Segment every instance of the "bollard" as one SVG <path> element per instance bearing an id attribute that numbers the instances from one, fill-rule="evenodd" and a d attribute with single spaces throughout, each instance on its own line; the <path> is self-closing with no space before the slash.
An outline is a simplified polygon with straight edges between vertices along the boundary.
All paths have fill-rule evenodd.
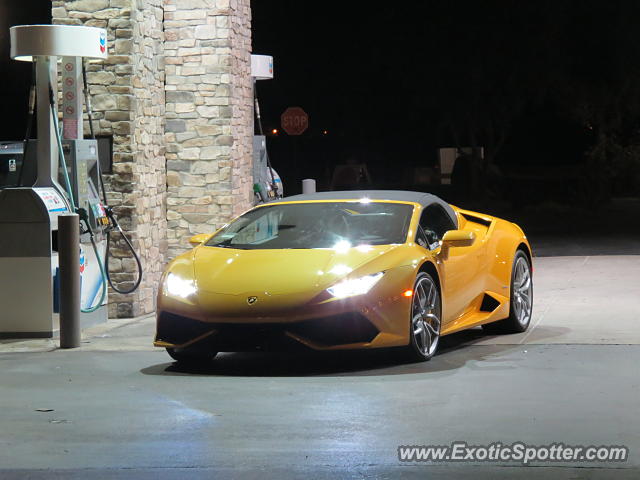
<path id="1" fill-rule="evenodd" d="M 79 216 L 75 214 L 63 214 L 58 217 L 58 241 L 60 285 L 60 348 L 74 348 L 79 347 L 81 342 L 80 321 L 80 297 L 81 293 L 80 276 L 79 241 Z"/>
<path id="2" fill-rule="evenodd" d="M 315 179 L 303 179 L 302 182 L 302 193 L 305 194 L 316 193 L 316 183 Z"/>

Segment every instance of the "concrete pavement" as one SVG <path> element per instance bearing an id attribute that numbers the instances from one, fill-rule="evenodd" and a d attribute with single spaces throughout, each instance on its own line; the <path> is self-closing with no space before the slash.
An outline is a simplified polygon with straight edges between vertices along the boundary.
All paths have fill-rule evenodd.
<path id="1" fill-rule="evenodd" d="M 536 258 L 535 266 L 535 309 L 531 331 L 519 335 L 485 336 L 479 328 L 444 338 L 439 355 L 424 364 L 404 364 L 386 351 L 336 353 L 331 355 L 253 354 L 224 354 L 211 365 L 195 369 L 178 368 L 163 351 L 152 348 L 153 318 L 114 322 L 85 331 L 83 347 L 74 351 L 50 350 L 56 346 L 50 341 L 2 342 L 0 358 L 0 478 L 237 478 L 398 478 L 637 478 L 640 473 L 640 381 L 637 366 L 640 362 L 640 256 Z M 527 468 L 514 464 L 404 464 L 397 460 L 398 445 L 446 444 L 458 440 L 474 444 L 523 442 L 540 445 L 558 442 L 579 445 L 628 445 L 632 454 L 626 463 L 542 464 Z"/>

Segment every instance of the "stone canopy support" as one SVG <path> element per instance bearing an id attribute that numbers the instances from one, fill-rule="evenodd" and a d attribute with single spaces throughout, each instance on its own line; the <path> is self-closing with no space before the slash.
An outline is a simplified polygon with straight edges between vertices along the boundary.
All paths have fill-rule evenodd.
<path id="1" fill-rule="evenodd" d="M 120 295 L 110 291 L 110 317 L 131 317 L 153 312 L 160 278 L 167 261 L 189 248 L 188 238 L 195 233 L 212 232 L 236 214 L 250 207 L 253 199 L 251 172 L 252 140 L 252 87 L 250 74 L 251 14 L 249 0 L 52 0 L 52 23 L 103 27 L 107 29 L 109 60 L 90 62 L 88 76 L 97 135 L 113 136 L 113 169 L 106 179 L 108 201 L 114 207 L 123 228 L 131 238 L 144 266 L 143 283 L 133 295 Z M 120 288 L 129 288 L 137 278 L 136 265 L 122 241 L 112 242 L 111 275 Z"/>
<path id="2" fill-rule="evenodd" d="M 194 234 L 212 232 L 226 222 L 231 216 L 249 208 L 253 197 L 251 175 L 251 137 L 253 133 L 252 86 L 250 74 L 250 49 L 251 41 L 249 0 L 165 0 L 166 112 L 167 179 L 168 191 L 167 209 L 169 254 L 174 255 L 186 250 L 188 238 Z"/>

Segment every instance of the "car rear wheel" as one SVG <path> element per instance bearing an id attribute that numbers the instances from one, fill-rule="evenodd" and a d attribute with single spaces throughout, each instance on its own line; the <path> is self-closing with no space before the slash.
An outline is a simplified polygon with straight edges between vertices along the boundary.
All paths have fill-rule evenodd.
<path id="1" fill-rule="evenodd" d="M 407 350 L 409 359 L 413 361 L 427 361 L 435 354 L 439 342 L 441 327 L 441 299 L 438 287 L 432 277 L 427 272 L 420 272 L 416 278 L 413 290 L 410 323 L 410 340 Z"/>
<path id="2" fill-rule="evenodd" d="M 168 354 L 177 362 L 187 364 L 200 364 L 209 362 L 213 360 L 218 352 L 212 352 L 200 351 L 189 349 L 166 348 Z"/>
<path id="3" fill-rule="evenodd" d="M 520 333 L 526 331 L 530 323 L 532 317 L 533 299 L 533 287 L 531 267 L 529 260 L 525 252 L 518 249 L 514 258 L 511 278 L 510 295 L 510 310 L 509 317 L 501 321 L 483 325 L 483 327 L 486 331 L 498 333 Z"/>

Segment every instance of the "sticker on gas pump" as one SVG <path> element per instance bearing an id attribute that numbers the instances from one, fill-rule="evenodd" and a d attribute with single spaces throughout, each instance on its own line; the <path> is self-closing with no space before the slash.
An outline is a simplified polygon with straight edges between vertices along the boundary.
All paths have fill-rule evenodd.
<path id="1" fill-rule="evenodd" d="M 10 172 L 14 172 L 17 170 L 16 165 L 16 160 L 14 159 L 9 159 L 8 164 L 9 173 Z"/>
<path id="2" fill-rule="evenodd" d="M 79 260 L 80 266 L 80 272 L 81 276 L 84 272 L 86 267 L 86 257 L 84 251 L 82 247 L 80 247 L 80 262 Z"/>

